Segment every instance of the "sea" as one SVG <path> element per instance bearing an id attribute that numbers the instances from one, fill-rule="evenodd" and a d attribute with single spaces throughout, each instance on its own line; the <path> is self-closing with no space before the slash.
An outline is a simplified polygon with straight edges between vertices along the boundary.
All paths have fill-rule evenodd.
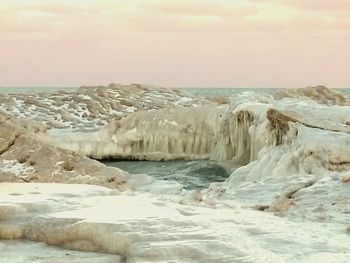
<path id="1" fill-rule="evenodd" d="M 285 88 L 275 88 L 263 87 L 255 88 L 233 87 L 231 88 L 229 87 L 174 87 L 193 96 L 200 97 L 226 96 L 228 96 L 242 92 L 249 91 L 257 93 L 265 93 L 270 94 L 274 92 L 279 90 L 283 90 Z M 42 86 L 40 87 L 0 87 L 0 93 L 29 93 L 27 94 L 36 93 L 49 93 L 61 91 L 73 91 L 71 92 L 77 91 L 80 87 L 48 87 Z M 341 89 L 335 89 L 343 93 L 350 95 L 350 88 L 339 88 Z"/>

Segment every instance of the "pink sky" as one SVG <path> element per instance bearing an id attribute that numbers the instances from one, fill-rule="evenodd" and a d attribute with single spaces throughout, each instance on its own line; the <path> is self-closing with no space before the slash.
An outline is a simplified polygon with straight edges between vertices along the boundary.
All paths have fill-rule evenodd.
<path id="1" fill-rule="evenodd" d="M 350 0 L 151 0 L 4 0 L 0 0 L 0 86 L 76 86 L 92 84 L 107 84 L 111 82 L 128 83 L 145 83 L 169 86 L 262 87 L 301 87 L 311 85 L 324 84 L 330 87 L 350 87 Z"/>

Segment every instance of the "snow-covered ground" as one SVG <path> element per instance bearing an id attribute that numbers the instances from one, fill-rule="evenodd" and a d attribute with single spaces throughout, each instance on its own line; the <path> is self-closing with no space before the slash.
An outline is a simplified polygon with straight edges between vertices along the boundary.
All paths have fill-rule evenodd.
<path id="1" fill-rule="evenodd" d="M 348 234 L 336 224 L 328 224 L 298 220 L 291 220 L 268 213 L 240 208 L 213 208 L 183 205 L 173 201 L 165 200 L 162 196 L 133 192 L 118 193 L 106 188 L 86 185 L 36 184 L 10 184 L 2 183 L 0 187 L 0 214 L 2 218 L 0 229 L 0 238 L 5 239 L 15 238 L 39 242 L 68 249 L 106 253 L 119 255 L 122 262 L 321 262 L 346 262 L 350 256 L 348 249 L 350 242 Z M 19 258 L 31 261 L 33 254 L 28 242 L 23 251 L 22 244 L 18 243 Z M 0 251 L 6 251 L 6 255 L 11 255 L 16 243 L 3 242 Z M 59 251 L 41 245 L 35 249 L 59 256 Z M 86 254 L 78 262 L 91 262 L 91 258 L 99 258 L 94 254 Z M 77 252 L 68 253 L 73 259 Z M 68 258 L 63 254 L 61 258 Z"/>

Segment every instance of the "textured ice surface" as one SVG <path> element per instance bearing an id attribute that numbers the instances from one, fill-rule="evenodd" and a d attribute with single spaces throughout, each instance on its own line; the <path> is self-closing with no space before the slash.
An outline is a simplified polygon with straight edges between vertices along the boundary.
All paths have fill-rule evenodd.
<path id="1" fill-rule="evenodd" d="M 17 117 L 32 119 L 44 123 L 50 128 L 60 129 L 56 133 L 61 130 L 82 131 L 86 132 L 95 130 L 109 123 L 114 119 L 119 119 L 123 118 L 129 114 L 141 110 L 152 110 L 175 106 L 185 106 L 185 107 L 209 103 L 202 100 L 194 98 L 179 91 L 153 86 L 135 84 L 129 85 L 111 84 L 107 86 L 80 87 L 77 91 L 57 91 L 53 93 L 21 94 L 0 94 L 0 109 Z"/>
<path id="2" fill-rule="evenodd" d="M 81 185 L 58 185 L 54 187 L 43 184 L 4 184 L 0 185 L 0 203 L 6 203 L 12 207 L 11 216 L 1 217 L 0 236 L 4 239 L 22 239 L 42 242 L 67 249 L 115 254 L 128 262 L 313 262 L 320 258 L 326 258 L 333 262 L 346 262 L 350 254 L 347 249 L 350 243 L 348 234 L 336 225 L 300 221 L 277 217 L 271 214 L 247 209 L 212 208 L 182 205 L 177 202 L 167 200 L 158 195 L 135 193 L 115 194 L 108 189 L 101 187 Z M 47 251 L 59 257 L 60 251 L 38 245 L 35 249 L 39 251 Z M 81 259 L 99 257 L 105 260 L 111 259 L 103 255 L 87 254 Z M 0 211 L 10 210 L 7 206 L 1 206 Z M 71 252 L 73 259 L 79 252 Z M 20 252 L 17 257 L 19 259 L 24 256 Z M 7 250 L 7 255 L 11 255 L 11 249 Z M 6 247 L 12 244 L 5 242 Z"/>
<path id="3" fill-rule="evenodd" d="M 249 155 L 249 164 L 236 170 L 225 183 L 219 184 L 205 192 L 205 196 L 213 198 L 219 202 L 224 201 L 228 204 L 233 200 L 243 206 L 276 213 L 281 216 L 287 216 L 323 222 L 328 221 L 336 221 L 342 223 L 345 230 L 350 220 L 349 212 L 350 204 L 347 197 L 350 193 L 350 186 L 347 179 L 349 175 L 350 167 L 350 106 L 345 106 L 320 104 L 313 101 L 301 101 L 294 98 L 289 98 L 276 101 L 270 98 L 264 102 L 244 101 L 237 106 L 234 102 L 230 111 L 248 113 L 252 116 L 253 120 L 245 134 L 237 137 L 247 139 L 249 143 L 243 152 Z M 231 147 L 226 144 L 224 149 L 220 143 L 221 151 L 230 151 Z M 235 127 L 232 129 L 228 136 L 233 136 Z M 230 113 L 224 117 L 231 121 Z"/>
<path id="4" fill-rule="evenodd" d="M 117 255 L 113 255 L 100 253 L 86 252 L 76 251 L 64 249 L 58 247 L 48 246 L 45 243 L 33 242 L 22 240 L 0 240 L 0 263 L 97 263 L 122 263 L 121 257 Z"/>
<path id="5" fill-rule="evenodd" d="M 302 100 L 315 101 L 321 104 L 332 105 L 350 106 L 350 98 L 340 92 L 335 90 L 331 90 L 324 86 L 319 85 L 321 86 L 303 88 L 294 90 L 290 89 L 281 90 L 274 95 L 275 98 L 280 99 L 286 97 L 298 98 L 298 100 Z"/>
<path id="6" fill-rule="evenodd" d="M 225 106 L 209 105 L 194 107 L 180 107 L 168 108 L 155 111 L 147 111 L 139 112 L 119 121 L 114 121 L 99 131 L 86 135 L 79 133 L 64 134 L 47 137 L 47 142 L 53 145 L 57 145 L 65 149 L 76 151 L 88 156 L 99 159 L 104 158 L 125 158 L 146 160 L 207 159 L 214 148 L 218 140 L 218 134 L 222 117 L 229 107 Z"/>

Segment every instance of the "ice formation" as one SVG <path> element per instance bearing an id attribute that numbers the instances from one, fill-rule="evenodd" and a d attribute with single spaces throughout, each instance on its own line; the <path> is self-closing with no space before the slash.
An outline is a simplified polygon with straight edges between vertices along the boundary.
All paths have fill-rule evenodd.
<path id="1" fill-rule="evenodd" d="M 281 90 L 280 92 L 276 93 L 274 97 L 277 99 L 285 98 L 287 97 L 301 99 L 306 99 L 315 101 L 319 103 L 329 105 L 333 105 L 350 106 L 350 99 L 346 96 L 340 92 L 333 90 L 321 85 L 314 87 L 310 86 L 306 88 L 294 89 L 289 89 Z"/>
<path id="2" fill-rule="evenodd" d="M 219 134 L 219 128 L 223 115 L 227 110 L 227 106 L 206 105 L 192 108 L 184 107 L 178 107 L 163 109 L 155 111 L 144 111 L 133 114 L 122 120 L 113 122 L 97 132 L 91 133 L 87 136 L 77 133 L 51 136 L 47 138 L 47 142 L 53 145 L 58 145 L 62 148 L 72 150 L 97 159 L 108 158 L 125 158 L 145 160 L 206 159 L 215 147 Z"/>
<path id="3" fill-rule="evenodd" d="M 286 98 L 277 101 L 272 99 L 267 103 L 258 103 L 253 106 L 251 102 L 233 106 L 230 112 L 248 112 L 254 119 L 246 135 L 250 141 L 250 150 L 246 147 L 246 153 L 251 155 L 249 164 L 236 170 L 227 181 L 221 184 L 216 184 L 216 188 L 206 190 L 207 197 L 216 198 L 229 204 L 233 200 L 241 203 L 241 205 L 285 215 L 294 216 L 319 221 L 336 221 L 346 224 L 350 221 L 349 211 L 350 203 L 346 197 L 350 192 L 349 184 L 347 179 L 350 171 L 350 106 L 326 105 L 314 102 L 307 102 L 292 98 Z"/>
<path id="4" fill-rule="evenodd" d="M 44 123 L 48 128 L 59 129 L 58 132 L 63 129 L 67 129 L 75 131 L 93 131 L 105 125 L 115 119 L 119 120 L 131 113 L 141 110 L 153 110 L 175 106 L 191 107 L 195 105 L 208 104 L 208 101 L 197 99 L 183 93 L 177 90 L 145 85 L 135 84 L 129 85 L 115 84 L 111 84 L 107 86 L 85 86 L 80 88 L 76 91 L 59 91 L 55 93 L 19 94 L 0 94 L 0 108 L 6 112 L 11 114 L 18 118 L 25 118 Z"/>
<path id="5" fill-rule="evenodd" d="M 7 182 L 11 181 L 18 182 L 31 182 L 74 183 L 95 184 L 107 186 L 113 188 L 127 188 L 127 182 L 128 174 L 116 168 L 111 168 L 77 153 L 61 149 L 44 143 L 40 139 L 43 135 L 44 130 L 41 125 L 32 121 L 26 122 L 13 117 L 5 113 L 0 113 L 0 182 Z"/>
<path id="6" fill-rule="evenodd" d="M 209 103 L 195 107 L 175 106 L 188 100 L 184 97 L 169 96 L 171 107 L 149 111 L 129 112 L 126 118 L 113 121 L 98 131 L 86 133 L 69 132 L 65 133 L 47 132 L 44 126 L 36 122 L 15 118 L 5 113 L 0 114 L 0 242 L 0 253 L 8 257 L 17 245 L 32 246 L 33 242 L 40 242 L 65 249 L 84 251 L 92 254 L 82 254 L 82 260 L 89 262 L 86 255 L 109 262 L 323 262 L 349 262 L 350 187 L 350 107 L 345 96 L 323 87 L 316 87 L 291 91 L 284 95 L 264 96 L 248 93 L 236 95 L 229 106 Z M 183 191 L 181 185 L 158 181 L 144 174 L 134 175 L 105 166 L 84 156 L 98 158 L 128 158 L 153 160 L 210 159 L 234 171 L 224 183 L 213 182 L 206 190 Z M 61 260 L 63 256 L 55 249 L 41 245 L 39 251 L 49 251 Z M 79 253 L 71 252 L 72 261 Z M 42 184 L 37 182 L 69 184 Z"/>

